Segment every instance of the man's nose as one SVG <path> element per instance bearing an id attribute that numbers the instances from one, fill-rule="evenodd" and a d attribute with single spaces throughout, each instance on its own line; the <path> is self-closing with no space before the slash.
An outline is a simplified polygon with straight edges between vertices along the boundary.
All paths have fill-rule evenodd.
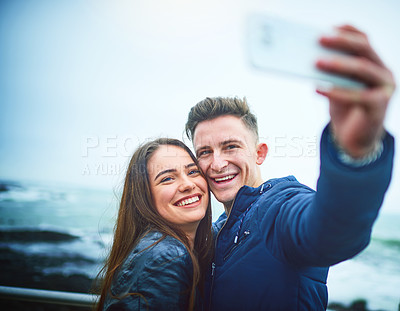
<path id="1" fill-rule="evenodd" d="M 226 160 L 218 154 L 214 154 L 212 163 L 211 164 L 211 169 L 216 172 L 220 172 L 221 171 L 228 165 L 228 161 Z"/>

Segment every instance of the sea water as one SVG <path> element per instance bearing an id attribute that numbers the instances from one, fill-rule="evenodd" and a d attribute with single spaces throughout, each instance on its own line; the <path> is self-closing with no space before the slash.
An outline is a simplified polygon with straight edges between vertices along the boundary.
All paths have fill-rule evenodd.
<path id="1" fill-rule="evenodd" d="M 400 307 L 400 214 L 389 214 L 381 213 L 378 218 L 373 228 L 371 241 L 368 247 L 353 259 L 343 262 L 331 267 L 327 282 L 330 301 L 338 301 L 348 303 L 358 298 L 367 300 L 369 309 L 374 310 L 392 310 L 397 311 Z"/>
<path id="2" fill-rule="evenodd" d="M 121 194 L 120 189 L 106 190 L 87 189 L 53 183 L 51 184 L 9 181 L 2 180 L 0 184 L 0 231 L 5 232 L 17 231 L 26 233 L 44 231 L 56 234 L 61 233 L 75 238 L 69 241 L 59 242 L 33 240 L 29 242 L 23 241 L 0 241 L 0 249 L 8 248 L 23 255 L 43 255 L 56 257 L 81 258 L 87 260 L 74 260 L 66 262 L 59 266 L 43 267 L 43 274 L 61 273 L 66 276 L 74 274 L 81 274 L 93 279 L 98 272 L 109 249 L 118 208 L 118 202 Z M 373 227 L 371 243 L 363 252 L 352 259 L 334 266 L 330 270 L 328 281 L 329 301 L 348 304 L 357 299 L 364 299 L 368 301 L 368 308 L 372 310 L 397 310 L 400 302 L 400 214 L 386 214 L 382 213 Z M 216 214 L 223 210 L 216 206 L 212 211 Z M 1 273 L 7 273 L 6 269 Z M 219 215 L 214 215 L 214 219 Z"/>
<path id="3" fill-rule="evenodd" d="M 115 222 L 118 205 L 117 194 L 111 191 L 78 188 L 64 185 L 8 181 L 0 181 L 3 189 L 0 193 L 0 230 L 4 232 L 22 232 L 24 236 L 28 236 L 32 232 L 43 231 L 47 232 L 47 239 L 29 242 L 23 241 L 0 241 L 0 247 L 10 249 L 24 255 L 43 255 L 55 257 L 62 257 L 81 258 L 88 263 L 83 265 L 81 261 L 75 260 L 58 267 L 44 267 L 43 274 L 60 273 L 66 276 L 74 274 L 82 274 L 90 278 L 94 278 L 98 272 L 111 243 L 113 227 Z M 71 241 L 52 241 L 52 234 L 60 233 L 71 237 Z"/>

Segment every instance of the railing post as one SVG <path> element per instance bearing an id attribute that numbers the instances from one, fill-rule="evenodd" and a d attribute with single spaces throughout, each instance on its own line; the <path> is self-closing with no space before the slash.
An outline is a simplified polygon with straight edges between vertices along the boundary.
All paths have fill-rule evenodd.
<path id="1" fill-rule="evenodd" d="M 0 286 L 0 299 L 17 300 L 46 303 L 66 305 L 74 306 L 87 307 L 92 307 L 98 299 L 98 295 L 93 295 L 80 293 L 76 293 L 57 291 L 15 287 Z"/>

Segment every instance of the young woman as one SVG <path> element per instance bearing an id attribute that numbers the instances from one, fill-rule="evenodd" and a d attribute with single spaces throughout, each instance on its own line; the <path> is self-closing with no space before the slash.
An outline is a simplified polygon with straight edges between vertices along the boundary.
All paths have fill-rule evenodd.
<path id="1" fill-rule="evenodd" d="M 137 149 L 130 162 L 126 176 L 111 251 L 105 265 L 99 274 L 102 279 L 99 301 L 95 310 L 196 310 L 201 308 L 200 295 L 204 276 L 208 267 L 212 246 L 211 223 L 211 212 L 208 185 L 198 166 L 195 158 L 188 147 L 178 140 L 161 138 L 147 143 Z"/>

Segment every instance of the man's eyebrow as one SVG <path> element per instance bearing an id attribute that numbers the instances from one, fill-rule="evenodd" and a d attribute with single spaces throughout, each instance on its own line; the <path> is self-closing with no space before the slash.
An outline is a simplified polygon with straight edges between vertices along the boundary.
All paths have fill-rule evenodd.
<path id="1" fill-rule="evenodd" d="M 155 180 L 159 177 L 164 174 L 171 173 L 173 173 L 177 171 L 176 169 L 165 169 L 167 170 L 160 171 L 156 176 L 154 179 Z M 197 166 L 196 163 L 192 162 L 194 163 L 190 163 L 186 165 L 185 166 L 186 170 L 187 169 L 194 166 Z"/>
<path id="2" fill-rule="evenodd" d="M 225 140 L 219 143 L 220 147 L 221 146 L 232 143 L 238 143 L 243 144 L 243 141 L 239 139 L 229 139 Z M 199 150 L 210 148 L 210 146 L 209 145 L 205 145 L 200 147 L 195 151 L 197 152 Z"/>
<path id="3" fill-rule="evenodd" d="M 243 142 L 239 139 L 228 139 L 230 140 L 226 140 L 220 143 L 220 145 L 223 145 L 221 146 L 233 143 L 237 143 L 242 144 Z"/>

